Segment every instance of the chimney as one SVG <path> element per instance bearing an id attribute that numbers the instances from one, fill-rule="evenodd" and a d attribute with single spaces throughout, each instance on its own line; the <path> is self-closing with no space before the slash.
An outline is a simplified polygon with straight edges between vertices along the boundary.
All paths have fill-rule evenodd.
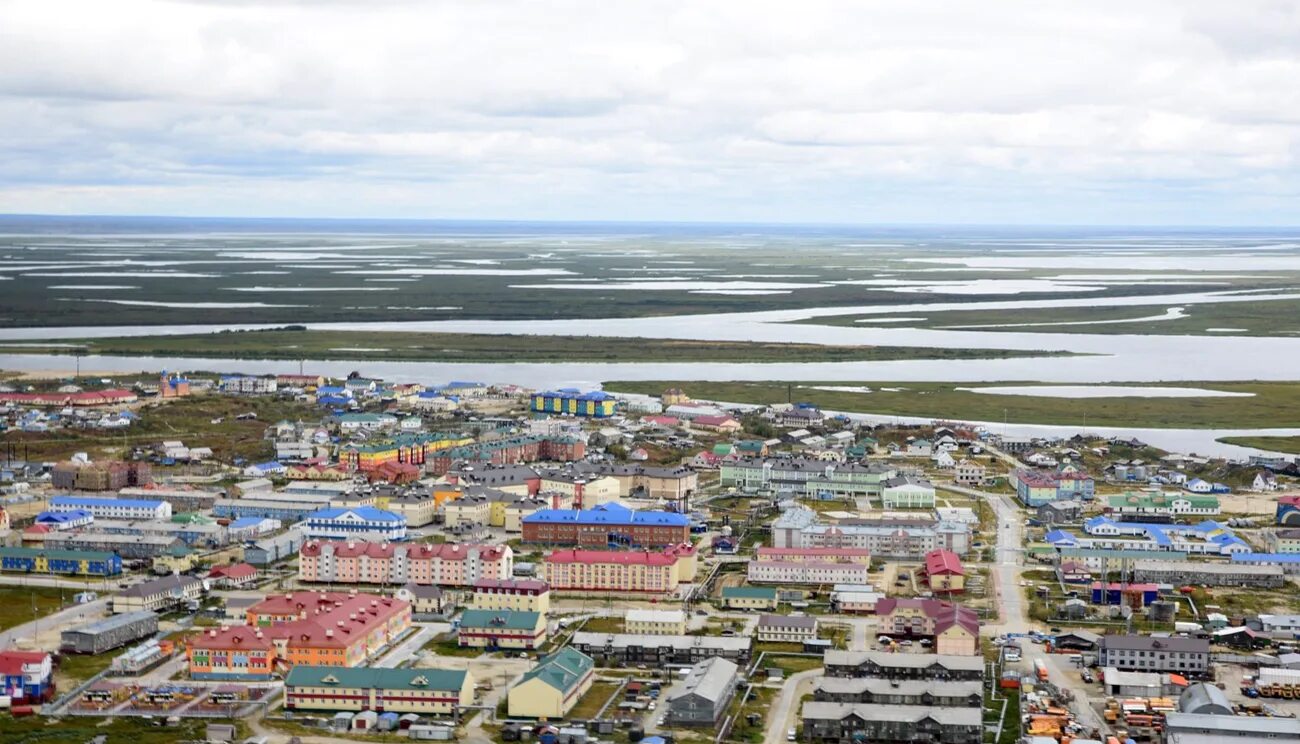
<path id="1" fill-rule="evenodd" d="M 326 629 L 325 633 L 327 638 L 333 638 L 334 634 L 334 631 L 331 627 L 330 629 Z"/>

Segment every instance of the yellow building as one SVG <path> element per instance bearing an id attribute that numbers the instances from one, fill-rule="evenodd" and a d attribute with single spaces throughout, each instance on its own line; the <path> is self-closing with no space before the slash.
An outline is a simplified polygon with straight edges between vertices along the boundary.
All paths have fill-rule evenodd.
<path id="1" fill-rule="evenodd" d="M 416 494 L 383 498 L 386 503 L 376 507 L 404 516 L 408 527 L 416 527 L 431 524 L 434 520 L 437 508 L 437 502 L 435 498 L 429 495 Z"/>
<path id="2" fill-rule="evenodd" d="M 721 596 L 723 607 L 730 609 L 755 610 L 776 610 L 779 604 L 777 588 L 773 587 L 727 587 L 722 590 Z"/>
<path id="3" fill-rule="evenodd" d="M 661 397 L 662 406 L 666 407 L 676 405 L 686 405 L 691 403 L 691 399 L 679 388 L 670 388 L 665 390 Z"/>
<path id="4" fill-rule="evenodd" d="M 421 668 L 389 668 L 294 665 L 285 679 L 285 709 L 341 711 L 379 710 L 387 712 L 434 715 L 454 713 L 473 704 L 474 680 L 467 671 L 440 670 Z"/>
<path id="5" fill-rule="evenodd" d="M 658 610 L 628 609 L 624 621 L 624 632 L 630 634 L 653 635 L 686 635 L 687 618 L 685 612 L 681 610 Z"/>
<path id="6" fill-rule="evenodd" d="M 554 591 L 664 594 L 674 592 L 680 584 L 694 580 L 696 569 L 696 551 L 692 545 L 669 546 L 658 553 L 647 552 L 587 550 L 555 550 L 548 554 L 543 564 L 544 579 Z"/>
<path id="7" fill-rule="evenodd" d="M 462 647 L 483 647 L 491 649 L 518 649 L 529 650 L 539 648 L 545 641 L 547 635 L 545 617 L 542 613 L 506 610 L 490 610 L 468 609 L 461 614 L 457 631 L 458 645 Z"/>
<path id="8" fill-rule="evenodd" d="M 591 658 L 573 648 L 564 648 L 539 661 L 537 666 L 525 673 L 518 684 L 510 689 L 507 700 L 508 716 L 515 717 L 555 720 L 564 718 L 590 688 L 594 677 L 594 663 Z"/>
<path id="9" fill-rule="evenodd" d="M 541 476 L 540 491 L 549 495 L 556 494 L 568 499 L 570 503 L 581 503 L 583 508 L 588 509 L 617 500 L 620 496 L 621 486 L 619 479 L 608 475 L 585 475 L 559 472 Z M 555 508 L 565 508 L 560 505 Z"/>
<path id="10" fill-rule="evenodd" d="M 550 587 L 544 582 L 530 579 L 481 579 L 474 584 L 474 593 L 471 604 L 474 609 L 493 610 L 508 610 L 540 613 L 544 615 L 549 612 Z"/>

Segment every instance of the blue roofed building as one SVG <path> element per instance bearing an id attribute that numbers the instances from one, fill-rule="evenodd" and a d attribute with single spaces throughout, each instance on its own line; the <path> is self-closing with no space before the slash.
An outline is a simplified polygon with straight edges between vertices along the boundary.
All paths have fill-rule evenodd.
<path id="1" fill-rule="evenodd" d="M 387 541 L 398 541 L 406 539 L 407 533 L 406 519 L 402 515 L 368 506 L 340 508 L 326 508 L 311 513 L 302 521 L 308 538 L 317 539 Z"/>
<path id="2" fill-rule="evenodd" d="M 38 525 L 44 525 L 54 530 L 63 530 L 74 529 L 91 525 L 95 517 L 88 511 L 79 509 L 63 512 L 43 511 L 34 518 L 34 523 Z"/>
<path id="3" fill-rule="evenodd" d="M 50 512 L 87 511 L 96 518 L 131 520 L 139 519 L 148 520 L 166 520 L 172 517 L 172 508 L 169 502 L 158 500 L 71 496 L 55 496 L 50 501 Z"/>
<path id="4" fill-rule="evenodd" d="M 674 512 L 632 509 L 614 501 L 591 509 L 542 509 L 522 518 L 522 538 L 524 542 L 583 547 L 628 547 L 649 548 L 688 543 L 690 539 L 690 520 L 688 516 Z"/>
<path id="5" fill-rule="evenodd" d="M 530 407 L 533 412 L 594 418 L 608 418 L 615 414 L 617 400 L 614 397 L 601 391 L 582 392 L 573 388 L 565 388 L 553 391 L 535 393 L 532 397 Z"/>

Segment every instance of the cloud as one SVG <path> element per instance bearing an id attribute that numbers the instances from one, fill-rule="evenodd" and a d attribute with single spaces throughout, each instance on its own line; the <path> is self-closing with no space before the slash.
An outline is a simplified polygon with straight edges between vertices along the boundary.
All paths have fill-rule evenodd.
<path id="1" fill-rule="evenodd" d="M 991 5 L 892 0 L 868 3 L 513 2 L 120 2 L 0 3 L 0 203 L 6 211 L 404 217 L 1039 222 L 1300 223 L 1300 14 L 1291 2 L 1221 3 L 1172 0 L 1082 3 L 1011 1 Z"/>

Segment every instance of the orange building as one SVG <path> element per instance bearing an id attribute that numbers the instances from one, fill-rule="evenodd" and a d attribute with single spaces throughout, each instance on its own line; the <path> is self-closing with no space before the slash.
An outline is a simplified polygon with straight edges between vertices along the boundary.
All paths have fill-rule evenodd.
<path id="1" fill-rule="evenodd" d="M 190 395 L 190 381 L 177 373 L 169 374 L 165 369 L 161 374 L 159 380 L 159 396 L 165 399 L 183 397 Z"/>
<path id="2" fill-rule="evenodd" d="M 438 433 L 403 434 L 384 440 L 361 444 L 348 444 L 341 449 L 339 456 L 340 463 L 354 470 L 367 471 L 375 470 L 387 464 L 409 464 L 423 466 L 431 454 L 442 450 L 469 444 L 474 440 L 470 437 L 459 434 L 438 432 Z"/>
<path id="3" fill-rule="evenodd" d="M 218 629 L 213 628 L 190 640 L 187 646 L 190 678 L 207 680 L 222 679 L 270 679 L 279 658 L 277 647 L 262 629 L 245 626 L 229 626 Z"/>
<path id="4" fill-rule="evenodd" d="M 664 594 L 674 592 L 681 583 L 693 581 L 696 570 L 696 549 L 688 543 L 669 547 L 660 552 L 637 551 L 573 550 L 556 550 L 547 555 L 543 564 L 543 578 L 556 592 L 578 592 L 644 593 Z"/>

